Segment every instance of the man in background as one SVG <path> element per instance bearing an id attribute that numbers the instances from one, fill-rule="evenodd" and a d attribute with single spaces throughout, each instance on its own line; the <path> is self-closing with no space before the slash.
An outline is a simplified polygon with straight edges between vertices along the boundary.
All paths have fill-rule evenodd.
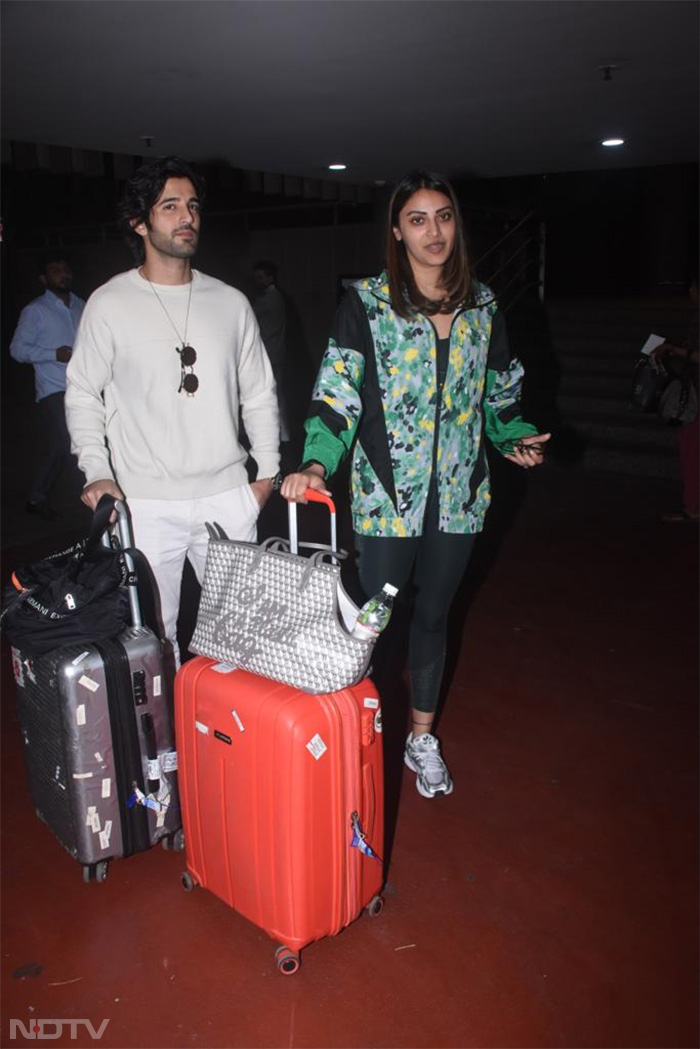
<path id="1" fill-rule="evenodd" d="M 44 294 L 27 305 L 22 312 L 10 346 L 10 354 L 16 361 L 34 365 L 37 413 L 44 443 L 44 450 L 26 505 L 26 511 L 49 521 L 59 520 L 59 515 L 50 504 L 51 490 L 63 466 L 70 458 L 70 441 L 65 418 L 64 402 L 66 386 L 66 367 L 71 357 L 76 332 L 85 304 L 83 300 L 71 293 L 72 273 L 70 265 L 61 252 L 46 253 L 40 263 L 39 278 L 45 289 Z"/>

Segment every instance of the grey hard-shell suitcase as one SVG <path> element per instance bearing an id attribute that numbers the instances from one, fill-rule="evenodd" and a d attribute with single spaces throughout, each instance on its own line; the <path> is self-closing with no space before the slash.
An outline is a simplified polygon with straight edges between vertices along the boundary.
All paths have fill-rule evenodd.
<path id="1" fill-rule="evenodd" d="M 105 880 L 109 860 L 147 849 L 159 841 L 166 847 L 183 848 L 178 790 L 171 683 L 164 673 L 163 644 L 151 629 L 142 624 L 136 585 L 129 585 L 132 625 L 114 640 L 62 647 L 39 657 L 30 657 L 13 647 L 12 657 L 31 796 L 39 816 L 83 867 L 84 880 Z M 117 502 L 120 543 L 125 551 L 133 546 L 126 508 Z"/>

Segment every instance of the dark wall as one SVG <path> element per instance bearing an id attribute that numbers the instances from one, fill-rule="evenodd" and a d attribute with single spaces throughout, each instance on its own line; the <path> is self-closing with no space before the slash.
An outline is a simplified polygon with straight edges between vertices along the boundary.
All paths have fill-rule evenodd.
<path id="1" fill-rule="evenodd" d="M 697 267 L 698 173 L 696 165 L 671 165 L 661 167 L 456 182 L 476 255 L 482 253 L 498 238 L 512 217 L 531 210 L 546 224 L 546 295 L 634 295 L 681 291 L 691 270 Z M 379 232 L 390 189 L 374 193 L 374 200 L 357 205 L 339 203 L 314 205 L 250 190 L 248 174 L 212 164 L 206 168 L 208 198 L 200 266 L 245 288 L 251 257 L 265 246 L 283 264 L 283 251 L 289 256 L 287 282 L 312 302 L 319 289 L 325 308 L 309 322 L 325 330 L 338 274 L 376 271 L 379 265 Z M 53 170 L 32 168 L 34 154 L 13 151 L 14 162 L 3 166 L 3 345 L 22 305 L 40 290 L 36 282 L 34 258 L 45 242 L 64 244 L 76 267 L 76 290 L 86 295 L 110 276 L 132 264 L 130 256 L 113 227 L 115 205 L 124 179 L 139 158 L 105 157 L 99 172 L 69 170 L 69 150 L 57 153 Z M 301 269 L 295 246 L 311 229 L 326 231 L 305 244 Z M 249 209 L 246 215 L 224 217 L 215 214 L 233 207 Z M 348 251 L 349 229 L 356 230 L 352 251 Z M 323 244 L 317 264 L 308 256 Z"/>
<path id="2" fill-rule="evenodd" d="M 532 209 L 546 224 L 546 291 L 548 295 L 640 295 L 682 290 L 698 261 L 698 169 L 696 165 L 672 165 L 646 168 L 556 174 L 514 179 L 473 180 L 459 185 L 467 214 L 490 209 L 525 212 Z"/>

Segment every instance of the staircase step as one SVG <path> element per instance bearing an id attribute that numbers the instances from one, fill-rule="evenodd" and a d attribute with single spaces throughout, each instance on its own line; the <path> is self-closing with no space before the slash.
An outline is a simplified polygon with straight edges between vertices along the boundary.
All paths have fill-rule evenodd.
<path id="1" fill-rule="evenodd" d="M 591 444 L 585 451 L 582 466 L 589 470 L 603 470 L 616 473 L 662 479 L 680 480 L 680 469 L 678 457 L 630 449 Z"/>
<path id="2" fill-rule="evenodd" d="M 650 318 L 661 317 L 671 319 L 682 317 L 687 322 L 691 307 L 688 294 L 665 298 L 649 296 L 622 298 L 617 297 L 545 298 L 545 304 L 548 314 L 552 319 L 574 320 L 580 323 L 594 323 L 601 319 L 611 323 L 634 323 L 636 318 L 641 322 L 648 323 Z"/>
<path id="3" fill-rule="evenodd" d="M 554 343 L 554 352 L 560 360 L 573 356 L 595 361 L 600 358 L 607 359 L 618 359 L 623 358 L 632 363 L 637 359 L 648 336 L 652 332 L 646 332 L 643 336 L 635 337 L 623 336 L 617 339 L 608 332 L 588 336 L 577 335 L 569 337 L 556 337 Z M 669 340 L 675 342 L 675 337 Z"/>
<path id="4" fill-rule="evenodd" d="M 627 397 L 614 394 L 609 396 L 603 395 L 593 397 L 584 393 L 580 394 L 572 393 L 558 394 L 557 405 L 561 416 L 572 420 L 579 417 L 588 417 L 592 415 L 624 417 L 628 416 L 637 418 L 636 414 L 629 411 Z"/>
<path id="5" fill-rule="evenodd" d="M 621 341 L 642 344 L 652 332 L 662 336 L 670 341 L 685 338 L 689 324 L 689 316 L 643 320 L 636 323 L 617 323 L 598 319 L 585 323 L 580 321 L 549 318 L 549 329 L 554 341 L 570 341 L 578 339 L 585 341 L 598 340 L 606 340 L 615 344 Z"/>
<path id="6" fill-rule="evenodd" d="M 678 439 L 674 428 L 664 426 L 660 421 L 648 423 L 645 416 L 637 417 L 632 421 L 590 416 L 586 418 L 569 419 L 565 420 L 592 444 L 602 444 L 621 449 L 638 450 L 648 449 L 660 454 L 673 456 L 678 454 Z"/>
<path id="7" fill-rule="evenodd" d="M 691 313 L 688 298 L 669 300 L 640 299 L 636 300 L 551 300 L 546 303 L 550 332 L 558 353 L 562 354 L 577 351 L 594 354 L 607 350 L 613 354 L 622 353 L 627 349 L 636 354 L 652 332 L 678 344 L 683 342 L 687 334 Z"/>
<path id="8" fill-rule="evenodd" d="M 633 354 L 629 356 L 583 356 L 576 354 L 566 355 L 559 355 L 558 360 L 562 375 L 575 374 L 598 376 L 624 376 L 630 379 L 633 371 L 637 356 Z"/>
<path id="9" fill-rule="evenodd" d="M 581 374 L 574 374 L 570 375 L 562 375 L 559 387 L 560 395 L 599 397 L 628 398 L 632 386 L 631 375 Z"/>
<path id="10" fill-rule="evenodd" d="M 569 396 L 560 395 L 557 399 L 557 405 L 560 417 L 575 426 L 579 421 L 589 421 L 599 423 L 614 423 L 633 431 L 646 430 L 657 432 L 674 432 L 676 427 L 668 426 L 661 421 L 655 412 L 643 413 L 629 408 L 627 399 L 616 397 L 601 397 L 597 398 Z"/>

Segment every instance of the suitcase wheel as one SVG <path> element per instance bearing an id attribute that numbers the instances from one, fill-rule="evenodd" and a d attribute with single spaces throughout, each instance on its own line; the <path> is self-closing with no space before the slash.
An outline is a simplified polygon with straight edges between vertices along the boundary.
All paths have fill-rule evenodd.
<path id="1" fill-rule="evenodd" d="M 83 882 L 88 883 L 94 880 L 101 883 L 105 881 L 108 875 L 109 861 L 103 860 L 93 865 L 89 864 L 83 866 Z"/>
<path id="2" fill-rule="evenodd" d="M 376 894 L 369 903 L 366 909 L 370 917 L 378 917 L 382 912 L 384 908 L 384 901 L 382 896 Z"/>
<path id="3" fill-rule="evenodd" d="M 173 834 L 165 836 L 161 840 L 162 848 L 167 851 L 172 849 L 179 852 L 184 851 L 185 843 L 184 831 L 180 829 Z"/>
<path id="4" fill-rule="evenodd" d="M 195 883 L 192 877 L 188 871 L 184 871 L 181 875 L 181 884 L 183 888 L 187 892 L 192 892 L 195 887 Z"/>
<path id="5" fill-rule="evenodd" d="M 282 975 L 291 975 L 297 972 L 300 967 L 300 958 L 298 953 L 285 946 L 279 946 L 275 953 L 275 957 L 278 970 Z"/>

